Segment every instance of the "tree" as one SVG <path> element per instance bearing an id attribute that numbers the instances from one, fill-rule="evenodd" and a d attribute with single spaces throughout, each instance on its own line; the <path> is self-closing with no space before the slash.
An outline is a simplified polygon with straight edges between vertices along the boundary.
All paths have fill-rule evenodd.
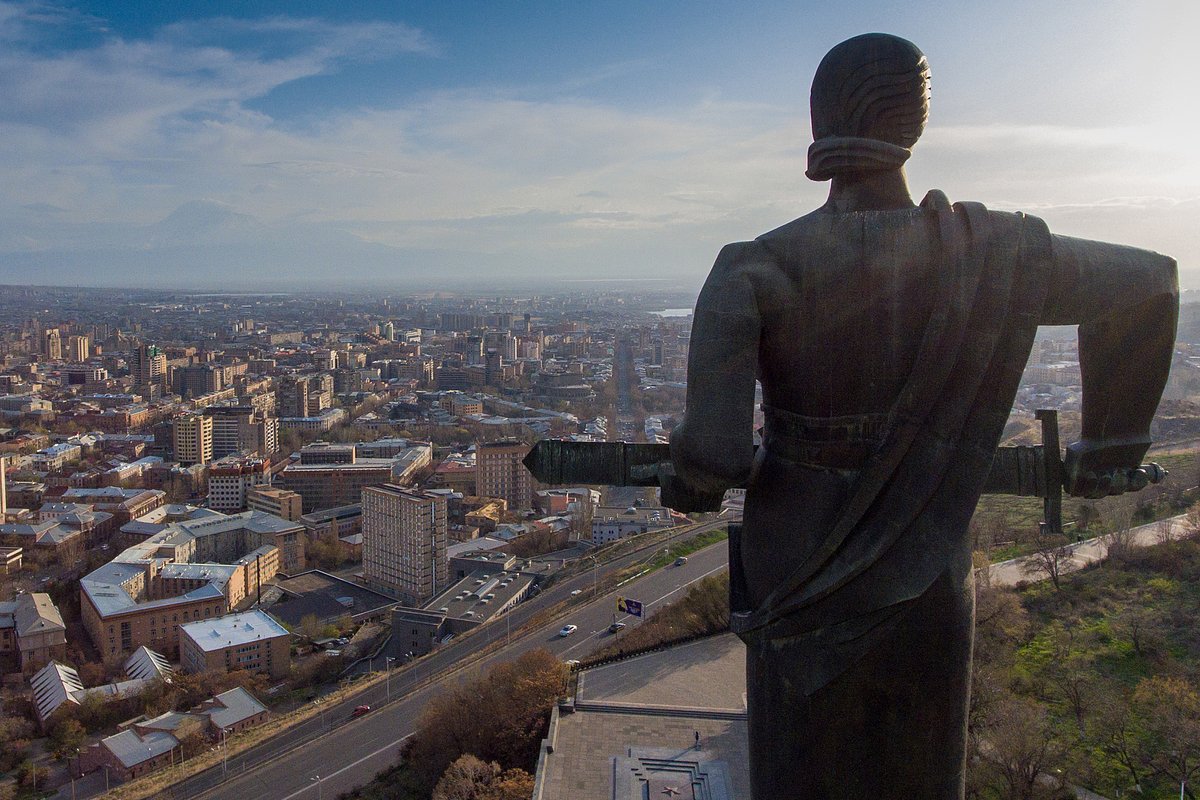
<path id="1" fill-rule="evenodd" d="M 102 684 L 107 680 L 108 674 L 104 664 L 90 661 L 84 661 L 79 665 L 78 673 L 84 686 L 91 687 L 97 686 Z"/>
<path id="2" fill-rule="evenodd" d="M 404 758 L 426 791 L 431 791 L 448 767 L 460 756 L 470 753 L 484 760 L 497 762 L 502 769 L 517 767 L 530 770 L 534 767 L 540 742 L 546 733 L 551 707 L 565 687 L 566 667 L 546 650 L 535 650 L 520 656 L 517 660 L 497 665 L 484 676 L 444 691 L 426 705 L 414 736 L 405 748 Z M 480 725 L 478 720 L 487 720 L 488 724 Z"/>
<path id="3" fill-rule="evenodd" d="M 496 762 L 486 763 L 472 754 L 465 754 L 457 759 L 446 769 L 432 793 L 432 800 L 526 800 L 532 795 L 534 787 L 533 776 L 524 770 L 517 768 L 502 771 Z"/>
<path id="4" fill-rule="evenodd" d="M 36 790 L 39 785 L 44 786 L 49 777 L 49 768 L 37 764 L 31 760 L 27 759 L 20 764 L 18 771 L 18 782 L 21 787 Z"/>
<path id="5" fill-rule="evenodd" d="M 1105 536 L 1104 541 L 1107 556 L 1126 563 L 1131 559 L 1135 545 L 1134 525 L 1137 512 L 1137 500 L 1128 495 L 1110 498 L 1104 507 L 1103 515 L 1110 532 Z"/>
<path id="6" fill-rule="evenodd" d="M 1139 761 L 1144 769 L 1168 780 L 1174 786 L 1187 785 L 1187 797 L 1196 797 L 1190 785 L 1200 771 L 1200 697 L 1194 685 L 1184 679 L 1175 677 L 1155 676 L 1140 681 L 1133 695 L 1133 708 L 1140 721 L 1141 733 L 1137 747 Z"/>
<path id="7" fill-rule="evenodd" d="M 448 766 L 432 792 L 432 800 L 482 800 L 483 793 L 500 770 L 499 765 L 494 762 L 489 764 L 470 754 L 464 754 Z"/>
<path id="8" fill-rule="evenodd" d="M 983 767 L 982 774 L 975 776 L 975 781 L 982 779 L 983 786 L 974 787 L 976 794 L 995 797 L 999 800 L 1036 800 L 1057 795 L 1062 787 L 1047 772 L 1060 764 L 1066 751 L 1055 735 L 1045 708 L 1032 699 L 1009 694 L 995 708 L 988 727 L 987 742 L 978 752 Z"/>
<path id="9" fill-rule="evenodd" d="M 9 772 L 16 768 L 26 756 L 30 744 L 29 740 L 35 736 L 33 727 L 28 720 L 20 717 L 10 716 L 0 716 L 0 741 L 4 741 L 4 747 L 0 749 L 0 772 Z"/>
<path id="10" fill-rule="evenodd" d="M 1155 540 L 1156 544 L 1163 545 L 1173 542 L 1178 537 L 1176 521 L 1174 518 L 1166 518 L 1158 522 L 1154 529 Z"/>
<path id="11" fill-rule="evenodd" d="M 307 614 L 302 617 L 298 628 L 298 632 L 310 639 L 314 640 L 322 638 L 325 625 L 316 614 Z"/>
<path id="12" fill-rule="evenodd" d="M 54 725 L 50 732 L 47 743 L 54 757 L 60 760 L 65 760 L 75 755 L 85 739 L 86 732 L 82 724 L 75 719 L 67 718 Z"/>
<path id="13" fill-rule="evenodd" d="M 1021 569 L 1025 574 L 1033 576 L 1042 576 L 1051 580 L 1055 589 L 1061 591 L 1060 580 L 1071 560 L 1073 552 L 1067 537 L 1060 533 L 1051 533 L 1041 525 L 1030 541 L 1034 551 L 1022 562 Z"/>
<path id="14" fill-rule="evenodd" d="M 1044 656 L 1035 674 L 1041 682 L 1046 699 L 1064 706 L 1074 719 L 1080 739 L 1085 735 L 1087 718 L 1094 702 L 1094 690 L 1099 678 L 1093 667 L 1094 655 L 1080 639 L 1082 635 L 1074 624 L 1065 625 L 1056 620 L 1047 626 L 1041 640 L 1045 646 Z"/>
<path id="15" fill-rule="evenodd" d="M 1091 720 L 1091 739 L 1095 746 L 1111 760 L 1128 779 L 1113 787 L 1119 792 L 1128 789 L 1138 791 L 1148 773 L 1141 760 L 1139 745 L 1140 728 L 1132 707 L 1132 693 L 1107 682 L 1103 682 L 1100 687 L 1102 694 L 1097 705 L 1097 709 Z"/>
<path id="16" fill-rule="evenodd" d="M 515 768 L 504 771 L 501 775 L 494 779 L 482 796 L 480 800 L 526 800 L 532 796 L 534 789 L 534 776 L 519 768 Z"/>

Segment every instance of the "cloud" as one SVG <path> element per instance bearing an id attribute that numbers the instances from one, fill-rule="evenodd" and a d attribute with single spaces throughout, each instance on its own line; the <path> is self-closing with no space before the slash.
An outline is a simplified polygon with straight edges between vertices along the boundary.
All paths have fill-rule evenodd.
<path id="1" fill-rule="evenodd" d="M 277 87 L 313 75 L 334 73 L 353 61 L 409 53 L 424 57 L 445 57 L 423 32 L 398 23 L 340 23 L 285 17 L 176 23 L 138 41 L 115 37 L 87 19 L 97 33 L 87 46 L 34 46 L 30 37 L 51 23 L 30 21 L 31 7 L 0 3 L 0 35 L 15 43 L 0 54 L 0 282 L 48 271 L 82 282 L 248 282 L 309 277 L 313 280 L 411 280 L 423 267 L 443 275 L 661 275 L 700 280 L 723 242 L 752 237 L 820 205 L 827 187 L 803 178 L 809 134 L 803 108 L 732 103 L 715 96 L 689 106 L 636 109 L 528 88 L 500 92 L 472 87 L 426 93 L 403 102 L 339 110 L 302 124 L 249 107 Z M 1185 217 L 1194 214 L 1198 169 L 1173 154 L 1171 140 L 1141 127 L 931 126 L 908 166 L 915 192 L 942 187 L 955 199 L 980 199 L 995 207 L 1043 214 L 1057 231 L 1151 245 L 1172 253 L 1200 253 Z"/>

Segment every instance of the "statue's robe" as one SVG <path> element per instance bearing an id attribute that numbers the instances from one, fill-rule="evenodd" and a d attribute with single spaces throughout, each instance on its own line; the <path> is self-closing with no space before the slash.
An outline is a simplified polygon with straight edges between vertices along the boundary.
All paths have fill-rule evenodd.
<path id="1" fill-rule="evenodd" d="M 1041 219 L 964 204 L 950 206 L 941 193 L 930 193 L 919 209 L 847 213 L 816 212 L 751 242 L 726 246 L 697 302 L 689 360 L 688 413 L 672 436 L 672 456 L 683 483 L 708 492 L 747 481 L 743 533 L 730 542 L 732 628 L 747 642 L 751 756 L 755 798 L 956 798 L 962 795 L 974 601 L 969 525 L 1040 323 L 1081 322 L 1081 345 L 1099 358 L 1143 354 L 1152 362 L 1150 382 L 1135 389 L 1154 398 L 1148 405 L 1086 384 L 1100 377 L 1081 351 L 1085 378 L 1085 437 L 1090 413 L 1106 436 L 1144 442 L 1169 364 L 1174 332 L 1174 264 L 1157 254 L 1052 236 Z M 1080 289 L 1102 262 L 1115 260 L 1154 275 L 1151 282 L 1127 274 L 1107 286 L 1141 314 L 1114 314 L 1114 303 Z M 762 382 L 765 417 L 762 448 L 753 457 L 749 437 L 755 376 Z"/>

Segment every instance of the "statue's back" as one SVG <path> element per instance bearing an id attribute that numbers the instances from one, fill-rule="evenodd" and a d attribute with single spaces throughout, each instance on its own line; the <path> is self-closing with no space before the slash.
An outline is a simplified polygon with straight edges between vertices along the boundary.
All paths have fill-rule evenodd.
<path id="1" fill-rule="evenodd" d="M 909 210 L 836 213 L 817 211 L 760 237 L 758 241 L 772 255 L 767 269 L 779 274 L 762 284 L 772 289 L 760 293 L 764 323 L 761 334 L 759 367 L 766 405 L 809 416 L 827 417 L 835 408 L 838 414 L 887 413 L 910 374 L 929 315 L 939 267 L 938 246 L 931 212 L 918 207 Z"/>

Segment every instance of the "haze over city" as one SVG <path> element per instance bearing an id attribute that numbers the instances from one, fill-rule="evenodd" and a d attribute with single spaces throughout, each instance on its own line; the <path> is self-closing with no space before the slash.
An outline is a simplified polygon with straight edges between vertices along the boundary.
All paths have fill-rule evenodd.
<path id="1" fill-rule="evenodd" d="M 4 2 L 0 4 L 0 221 L 0 283 L 201 289 L 456 288 L 638 278 L 697 288 L 723 242 L 751 238 L 821 204 L 826 187 L 804 179 L 810 75 L 829 45 L 865 30 L 887 30 L 912 39 L 926 52 L 934 75 L 930 123 L 907 168 L 915 197 L 936 186 L 952 197 L 1039 214 L 1057 232 L 1151 247 L 1178 258 L 1184 289 L 1200 286 L 1195 218 L 1200 194 L 1200 160 L 1189 143 L 1200 121 L 1189 97 L 1198 57 L 1183 37 L 1196 27 L 1197 10 L 1182 3 L 1018 3 L 999 6 L 863 3 L 851 9 L 816 3 L 524 5 L 256 3 L 158 4 Z"/>

